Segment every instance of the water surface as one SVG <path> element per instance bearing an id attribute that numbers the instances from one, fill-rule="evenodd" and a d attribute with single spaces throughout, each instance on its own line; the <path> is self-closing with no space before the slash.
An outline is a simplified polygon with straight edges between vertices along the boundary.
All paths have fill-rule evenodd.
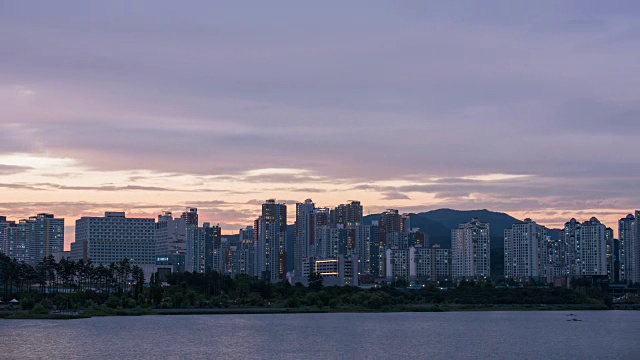
<path id="1" fill-rule="evenodd" d="M 106 317 L 76 320 L 0 320 L 0 358 L 5 359 L 257 359 L 377 359 L 400 358 L 441 359 L 640 359 L 640 311 L 508 311 L 502 312 L 391 313 L 198 315 L 123 317 Z M 583 321 L 566 321 L 573 318 Z"/>

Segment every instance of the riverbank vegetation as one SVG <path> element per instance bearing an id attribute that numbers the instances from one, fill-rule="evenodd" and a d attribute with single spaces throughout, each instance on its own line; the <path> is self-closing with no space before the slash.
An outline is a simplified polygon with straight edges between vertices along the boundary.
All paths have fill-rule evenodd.
<path id="1" fill-rule="evenodd" d="M 234 278 L 211 271 L 206 273 L 174 273 L 161 280 L 155 273 L 147 285 L 141 268 L 130 265 L 127 260 L 108 266 L 96 266 L 90 263 L 63 260 L 57 263 L 50 257 L 37 267 L 17 263 L 0 253 L 0 295 L 4 302 L 0 317 L 65 318 L 117 315 L 142 315 L 154 313 L 175 313 L 169 309 L 190 309 L 197 312 L 203 309 L 229 309 L 225 313 L 256 313 L 255 309 L 282 309 L 278 312 L 404 311 L 494 310 L 501 309 L 592 309 L 610 306 L 605 291 L 580 282 L 576 289 L 537 287 L 497 287 L 492 283 L 466 282 L 457 287 L 444 288 L 431 284 L 416 288 L 407 288 L 405 283 L 397 282 L 389 286 L 378 286 L 365 289 L 357 287 L 326 287 L 317 273 L 310 278 L 313 286 L 291 285 L 287 282 L 271 283 L 243 274 Z M 20 303 L 4 305 L 15 297 Z"/>

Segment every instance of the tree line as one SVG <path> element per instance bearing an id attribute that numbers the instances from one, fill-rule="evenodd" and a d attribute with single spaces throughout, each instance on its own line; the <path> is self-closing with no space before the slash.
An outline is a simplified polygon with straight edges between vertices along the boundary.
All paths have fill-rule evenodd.
<path id="1" fill-rule="evenodd" d="M 324 286 L 322 276 L 316 273 L 309 275 L 309 287 L 299 284 L 292 285 L 285 281 L 274 283 L 243 274 L 233 277 L 213 271 L 202 273 L 172 273 L 163 278 L 157 273 L 152 274 L 150 282 L 146 285 L 143 270 L 126 259 L 106 266 L 94 264 L 90 261 L 70 261 L 63 259 L 57 262 L 50 256 L 35 267 L 27 264 L 22 264 L 0 253 L 0 294 L 6 302 L 15 297 L 21 301 L 21 308 L 46 312 L 52 309 L 87 309 L 94 314 L 125 314 L 129 311 L 150 312 L 152 308 L 174 308 L 271 307 L 297 309 L 334 309 L 338 311 L 407 310 L 464 304 L 602 304 L 605 294 L 600 289 L 532 288 L 497 288 L 490 282 L 477 283 L 465 282 L 461 286 L 444 289 L 433 284 L 417 289 L 408 289 L 406 283 L 401 281 L 372 288 Z"/>
<path id="2" fill-rule="evenodd" d="M 63 258 L 58 262 L 51 256 L 45 257 L 42 262 L 35 266 L 19 262 L 0 252 L 0 293 L 5 300 L 24 295 L 37 294 L 44 295 L 56 293 L 81 293 L 89 290 L 102 294 L 120 294 L 131 291 L 141 292 L 144 282 L 144 272 L 139 266 L 130 264 L 127 258 L 117 263 L 113 263 L 107 266 L 94 264 L 89 260 L 70 261 Z"/>

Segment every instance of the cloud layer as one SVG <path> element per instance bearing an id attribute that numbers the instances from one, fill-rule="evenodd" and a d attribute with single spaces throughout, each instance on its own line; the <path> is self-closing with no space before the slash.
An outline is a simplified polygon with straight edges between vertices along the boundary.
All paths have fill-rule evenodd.
<path id="1" fill-rule="evenodd" d="M 367 1 L 303 3 L 293 1 L 228 4 L 199 1 L 182 4 L 167 1 L 139 2 L 16 2 L 0 5 L 0 41 L 7 56 L 0 57 L 0 194 L 8 205 L 0 209 L 12 216 L 29 216 L 27 212 L 50 205 L 63 216 L 76 216 L 110 207 L 137 210 L 148 205 L 153 211 L 210 201 L 224 201 L 233 205 L 202 207 L 207 220 L 224 223 L 230 231 L 253 217 L 260 208 L 247 201 L 265 198 L 301 199 L 312 197 L 324 206 L 359 198 L 371 212 L 378 208 L 425 209 L 441 207 L 482 208 L 530 215 L 555 225 L 571 214 L 601 214 L 610 224 L 640 204 L 640 159 L 637 149 L 640 109 L 640 7 L 635 1 L 539 1 L 527 4 L 496 0 L 482 6 L 470 1 L 431 3 L 416 1 L 383 2 Z"/>

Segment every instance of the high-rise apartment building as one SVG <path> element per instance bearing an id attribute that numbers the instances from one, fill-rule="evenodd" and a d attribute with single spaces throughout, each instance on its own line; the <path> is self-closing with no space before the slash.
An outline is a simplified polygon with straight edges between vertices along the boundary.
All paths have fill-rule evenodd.
<path id="1" fill-rule="evenodd" d="M 567 222 L 566 222 L 561 234 L 561 239 L 565 248 L 565 266 L 567 275 L 570 276 L 580 273 L 579 258 L 579 252 L 581 241 L 581 223 L 574 218 Z"/>
<path id="2" fill-rule="evenodd" d="M 210 246 L 206 261 L 206 267 L 212 271 L 215 271 L 221 274 L 225 274 L 228 269 L 226 261 L 228 257 L 225 250 L 228 250 L 230 245 L 226 237 L 220 237 L 219 243 L 215 246 Z"/>
<path id="3" fill-rule="evenodd" d="M 615 283 L 621 283 L 619 270 L 620 264 L 619 240 L 617 238 L 613 240 L 612 250 L 613 258 L 613 276 L 610 277 L 610 281 L 614 282 Z"/>
<path id="4" fill-rule="evenodd" d="M 8 224 L 7 225 L 7 220 L 5 216 L 0 216 L 0 251 L 4 254 L 8 253 L 7 252 L 4 240 L 4 231 Z"/>
<path id="5" fill-rule="evenodd" d="M 315 256 L 318 258 L 335 258 L 338 254 L 337 234 L 331 219 L 331 210 L 328 208 L 316 208 L 313 215 L 315 250 Z"/>
<path id="6" fill-rule="evenodd" d="M 380 215 L 378 224 L 379 228 L 379 239 L 381 246 L 386 247 L 394 247 L 394 243 L 395 244 L 399 242 L 398 237 L 401 231 L 401 216 L 398 212 L 398 210 L 392 209 L 388 209 Z"/>
<path id="7" fill-rule="evenodd" d="M 181 214 L 181 218 L 185 220 L 185 224 L 188 225 L 194 225 L 197 227 L 199 224 L 197 208 L 187 208 L 186 211 Z"/>
<path id="8" fill-rule="evenodd" d="M 412 275 L 412 259 L 410 249 L 387 248 L 385 252 L 385 273 L 387 282 L 395 282 L 399 280 L 409 281 Z"/>
<path id="9" fill-rule="evenodd" d="M 459 280 L 486 279 L 490 277 L 490 228 L 489 223 L 480 222 L 477 218 L 473 218 L 470 222 L 464 224 L 460 224 L 458 228 L 452 230 L 452 247 L 451 251 L 452 255 L 452 279 Z"/>
<path id="10" fill-rule="evenodd" d="M 248 249 L 236 245 L 231 248 L 232 260 L 232 268 L 231 277 L 235 277 L 241 274 L 249 274 L 250 268 L 250 264 L 249 253 Z"/>
<path id="11" fill-rule="evenodd" d="M 593 217 L 589 220 L 581 223 L 572 218 L 571 220 L 565 223 L 561 236 L 562 245 L 564 246 L 564 261 L 565 273 L 567 277 L 584 276 L 602 276 L 607 275 L 608 271 L 607 252 L 607 233 L 605 225 L 600 223 L 597 218 Z M 612 232 L 609 232 L 608 238 L 612 238 Z"/>
<path id="12" fill-rule="evenodd" d="M 384 277 L 387 272 L 385 268 L 389 263 L 385 258 L 388 253 L 386 249 L 407 249 L 411 247 L 424 247 L 426 244 L 427 234 L 419 232 L 419 228 L 412 228 L 409 214 L 399 214 L 397 209 L 389 209 L 381 214 L 379 219 L 376 223 L 372 225 L 370 232 L 371 236 L 370 259 L 370 264 L 371 272 L 378 277 Z"/>
<path id="13" fill-rule="evenodd" d="M 204 260 L 204 265 L 205 271 L 216 271 L 221 272 L 218 264 L 219 262 L 217 258 L 219 249 L 221 248 L 221 228 L 218 226 L 212 226 L 208 223 L 205 222 L 200 230 L 202 234 L 204 246 L 205 255 Z"/>
<path id="14" fill-rule="evenodd" d="M 191 267 L 191 272 L 205 273 L 206 269 L 205 261 L 206 257 L 205 226 L 205 224 L 210 226 L 210 223 L 204 223 L 202 227 L 187 226 L 187 234 L 188 254 L 190 249 L 192 249 L 192 253 L 187 255 L 187 259 L 192 259 L 192 263 L 190 266 L 185 262 L 187 269 Z M 192 244 L 192 246 L 188 245 Z"/>
<path id="15" fill-rule="evenodd" d="M 420 246 L 412 246 L 408 248 L 388 248 L 386 251 L 385 261 L 386 259 L 385 272 L 387 282 L 392 282 L 400 280 L 408 281 L 413 284 L 420 283 L 442 281 L 447 281 L 451 280 L 451 249 L 441 249 L 437 244 L 432 247 L 428 248 Z"/>
<path id="16" fill-rule="evenodd" d="M 239 246 L 243 249 L 247 251 L 247 255 L 246 274 L 253 276 L 258 276 L 256 269 L 257 268 L 256 261 L 256 245 L 255 241 L 254 228 L 251 226 L 247 226 L 246 228 L 240 229 L 239 234 Z"/>
<path id="17" fill-rule="evenodd" d="M 541 272 L 542 264 L 545 263 L 545 254 L 544 250 L 546 237 L 546 228 L 527 218 L 524 221 L 513 224 L 511 229 L 505 229 L 504 234 L 504 274 L 505 278 L 512 279 L 519 281 L 540 280 L 546 280 Z"/>
<path id="18" fill-rule="evenodd" d="M 371 273 L 374 277 L 379 278 L 384 278 L 385 276 L 384 267 L 385 269 L 385 246 L 380 239 L 380 229 L 378 220 L 374 220 L 371 224 L 370 229 L 370 259 Z"/>
<path id="19" fill-rule="evenodd" d="M 579 276 L 607 275 L 606 244 L 605 232 L 606 228 L 597 218 L 593 217 L 588 221 L 583 222 L 580 229 L 580 242 L 576 248 L 568 251 L 575 251 L 575 268 L 578 272 L 570 275 Z"/>
<path id="20" fill-rule="evenodd" d="M 29 263 L 30 259 L 29 252 L 29 244 L 31 237 L 30 224 L 28 224 L 27 220 L 20 220 L 19 223 L 12 221 L 7 222 L 4 232 L 3 237 L 4 251 L 6 255 L 20 263 Z"/>
<path id="21" fill-rule="evenodd" d="M 357 257 L 357 271 L 359 275 L 368 275 L 372 273 L 372 264 L 371 266 L 372 258 L 371 249 L 372 245 L 371 238 L 371 225 L 358 225 L 355 230 L 356 232 L 356 245 L 355 254 Z"/>
<path id="22" fill-rule="evenodd" d="M 296 206 L 295 232 L 294 249 L 294 277 L 298 278 L 302 276 L 302 265 L 303 259 L 307 259 L 316 255 L 315 222 L 315 205 L 311 199 L 307 199 L 302 203 L 297 203 Z"/>
<path id="23" fill-rule="evenodd" d="M 392 248 L 408 248 L 410 245 L 409 235 L 413 229 L 411 228 L 409 215 L 405 214 L 399 214 L 397 209 L 389 209 L 381 214 L 379 220 L 379 231 L 381 246 Z"/>
<path id="24" fill-rule="evenodd" d="M 133 265 L 156 265 L 155 238 L 156 225 L 153 218 L 127 218 L 124 212 L 106 212 L 104 217 L 83 217 L 76 222 L 75 242 L 71 244 L 71 250 L 70 259 L 77 261 L 82 259 L 86 262 L 89 258 L 94 264 L 108 265 L 119 262 L 126 258 Z"/>
<path id="25" fill-rule="evenodd" d="M 633 271 L 634 272 L 632 258 L 633 253 L 632 248 L 634 247 L 636 230 L 636 219 L 633 214 L 629 214 L 624 218 L 620 219 L 618 222 L 619 260 L 619 277 L 620 281 L 627 283 L 631 280 Z"/>
<path id="26" fill-rule="evenodd" d="M 219 272 L 224 275 L 234 276 L 234 254 L 238 247 L 231 243 L 227 237 L 221 237 L 221 246 L 219 250 L 219 264 L 216 266 L 220 269 Z"/>
<path id="27" fill-rule="evenodd" d="M 540 260 L 539 267 L 540 277 L 539 275 L 540 280 L 549 283 L 555 282 L 557 280 L 565 281 L 566 275 L 566 269 L 564 260 L 565 252 L 564 242 L 553 239 L 548 235 L 543 241 L 540 247 L 540 252 L 539 256 Z"/>
<path id="28" fill-rule="evenodd" d="M 182 272 L 186 270 L 185 264 L 187 249 L 187 227 L 185 218 L 176 218 L 174 219 L 171 212 L 165 211 L 162 215 L 158 215 L 158 220 L 155 225 L 156 229 L 154 234 L 155 244 L 156 264 L 171 265 L 176 272 Z"/>
<path id="29" fill-rule="evenodd" d="M 365 245 L 366 239 L 362 237 L 366 234 L 362 228 L 363 208 L 359 201 L 350 200 L 347 204 L 340 204 L 331 212 L 332 228 L 337 229 L 337 234 L 333 235 L 338 237 L 338 254 L 348 256 L 361 256 L 360 252 Z M 360 262 L 358 271 L 361 271 Z"/>
<path id="30" fill-rule="evenodd" d="M 636 283 L 640 282 L 640 210 L 636 210 L 634 215 L 630 214 L 619 221 L 619 260 L 620 264 L 619 268 L 620 280 L 626 283 Z"/>
<path id="31" fill-rule="evenodd" d="M 43 261 L 45 257 L 64 251 L 64 219 L 60 218 L 56 218 L 51 214 L 41 213 L 28 219 L 20 220 L 17 224 L 12 221 L 7 221 L 5 216 L 0 217 L 0 250 L 10 257 L 15 258 L 20 262 L 29 264 L 34 266 Z"/>
<path id="32" fill-rule="evenodd" d="M 186 230 L 186 241 L 185 264 L 185 271 L 203 273 L 205 270 L 205 250 L 204 231 L 199 227 L 197 208 L 189 208 L 181 214 L 180 219 L 184 222 Z"/>
<path id="33" fill-rule="evenodd" d="M 254 222 L 254 229 L 256 238 L 257 260 L 258 272 L 261 278 L 275 282 L 285 278 L 287 270 L 287 255 L 286 248 L 287 226 L 287 209 L 285 204 L 276 203 L 275 199 L 268 199 L 262 206 L 262 215 Z"/>
<path id="34" fill-rule="evenodd" d="M 363 213 L 363 207 L 359 201 L 350 200 L 347 204 L 341 204 L 331 211 L 331 222 L 337 226 L 342 225 L 343 228 L 354 228 L 362 223 Z"/>
<path id="35" fill-rule="evenodd" d="M 64 251 L 64 219 L 60 218 L 55 218 L 53 214 L 42 213 L 35 216 L 30 217 L 27 222 L 30 226 L 29 257 L 28 261 L 32 266 L 42 262 L 44 258 L 59 252 Z"/>
<path id="36" fill-rule="evenodd" d="M 635 225 L 634 230 L 633 243 L 630 248 L 631 252 L 632 252 L 631 261 L 634 265 L 634 268 L 631 274 L 630 279 L 633 283 L 640 283 L 640 219 L 640 210 L 635 210 Z"/>
<path id="37" fill-rule="evenodd" d="M 449 281 L 452 279 L 452 275 L 451 271 L 452 267 L 452 254 L 450 249 L 443 249 L 437 244 L 430 247 L 417 246 L 413 247 L 415 256 L 414 259 L 416 280 L 420 282 Z"/>
<path id="38" fill-rule="evenodd" d="M 616 257 L 615 250 L 616 246 L 615 244 L 616 240 L 614 237 L 614 230 L 608 227 L 605 231 L 606 250 L 606 254 L 607 272 L 608 278 L 611 283 L 617 282 L 618 278 L 615 273 L 615 263 Z"/>

